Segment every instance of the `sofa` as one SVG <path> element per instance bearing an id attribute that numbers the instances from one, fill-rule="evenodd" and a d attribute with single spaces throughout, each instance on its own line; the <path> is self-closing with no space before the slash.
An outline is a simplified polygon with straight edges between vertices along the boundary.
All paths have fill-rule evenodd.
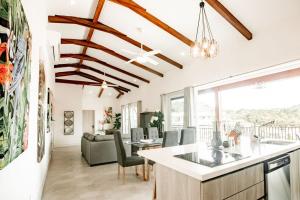
<path id="1" fill-rule="evenodd" d="M 101 164 L 116 162 L 117 161 L 117 157 L 115 144 L 113 135 L 103 135 L 87 133 L 84 133 L 81 139 L 81 151 L 82 155 L 90 166 Z M 131 145 L 127 145 L 125 144 L 124 146 L 128 155 L 130 155 L 131 149 Z M 125 141 L 128 139 L 124 138 L 123 140 Z"/>

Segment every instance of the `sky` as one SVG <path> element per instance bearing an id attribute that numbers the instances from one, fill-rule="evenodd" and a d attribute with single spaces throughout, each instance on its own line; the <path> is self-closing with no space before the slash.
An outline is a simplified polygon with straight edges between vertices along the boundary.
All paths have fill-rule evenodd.
<path id="1" fill-rule="evenodd" d="M 262 109 L 283 108 L 287 108 L 296 105 L 300 105 L 300 77 L 293 78 L 287 79 L 255 85 L 239 88 L 222 91 L 221 94 L 222 109 L 228 110 L 251 109 Z"/>

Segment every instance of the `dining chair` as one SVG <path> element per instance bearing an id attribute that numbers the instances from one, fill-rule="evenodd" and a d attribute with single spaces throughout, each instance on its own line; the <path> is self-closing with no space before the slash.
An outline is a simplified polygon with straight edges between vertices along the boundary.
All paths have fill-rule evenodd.
<path id="1" fill-rule="evenodd" d="M 142 165 L 143 167 L 143 177 L 145 172 L 144 158 L 137 156 L 133 156 L 127 157 L 123 142 L 122 140 L 120 131 L 116 131 L 115 133 L 114 131 L 114 139 L 116 147 L 117 154 L 118 170 L 118 179 L 120 176 L 120 169 L 122 166 L 123 172 L 123 183 L 125 183 L 125 168 L 135 166 L 136 174 L 137 176 L 137 167 L 138 165 Z"/>
<path id="2" fill-rule="evenodd" d="M 148 139 L 158 139 L 159 137 L 158 129 L 155 127 L 148 127 L 147 129 Z"/>
<path id="3" fill-rule="evenodd" d="M 143 128 L 131 128 L 131 142 L 138 142 L 142 139 L 144 139 L 144 132 Z M 131 145 L 131 155 L 137 155 L 137 150 L 138 152 L 139 148 L 133 145 Z"/>
<path id="4" fill-rule="evenodd" d="M 177 146 L 178 144 L 178 132 L 176 131 L 165 131 L 163 135 L 163 138 L 162 147 L 166 147 Z"/>
<path id="5" fill-rule="evenodd" d="M 181 130 L 181 132 L 180 143 L 179 143 L 180 145 L 191 144 L 196 143 L 196 129 L 194 128 L 185 128 Z"/>

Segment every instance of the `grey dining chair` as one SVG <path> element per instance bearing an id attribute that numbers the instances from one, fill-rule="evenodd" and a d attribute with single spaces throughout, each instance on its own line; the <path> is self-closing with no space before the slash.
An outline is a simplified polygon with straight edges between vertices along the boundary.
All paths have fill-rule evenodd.
<path id="1" fill-rule="evenodd" d="M 125 168 L 128 167 L 135 166 L 136 168 L 136 173 L 138 176 L 137 171 L 137 167 L 138 165 L 142 165 L 143 167 L 143 175 L 144 177 L 145 169 L 144 160 L 142 157 L 134 156 L 127 157 L 123 142 L 122 140 L 120 131 L 116 131 L 115 133 L 114 131 L 114 139 L 116 147 L 117 154 L 118 170 L 118 179 L 120 176 L 120 169 L 122 166 L 123 172 L 123 184 L 125 181 Z"/>
<path id="2" fill-rule="evenodd" d="M 181 130 L 181 132 L 180 143 L 179 143 L 180 145 L 191 144 L 196 143 L 196 129 L 194 128 L 185 128 Z"/>
<path id="3" fill-rule="evenodd" d="M 178 132 L 176 131 L 165 131 L 163 135 L 163 138 L 162 147 L 166 147 L 177 146 L 178 144 Z"/>
<path id="4" fill-rule="evenodd" d="M 138 142 L 142 139 L 144 139 L 144 132 L 143 128 L 131 128 L 131 141 L 134 142 Z M 138 152 L 139 148 L 133 145 L 131 145 L 131 155 L 137 155 L 137 150 Z"/>
<path id="5" fill-rule="evenodd" d="M 159 137 L 158 129 L 155 127 L 148 127 L 147 129 L 148 139 L 158 139 Z"/>

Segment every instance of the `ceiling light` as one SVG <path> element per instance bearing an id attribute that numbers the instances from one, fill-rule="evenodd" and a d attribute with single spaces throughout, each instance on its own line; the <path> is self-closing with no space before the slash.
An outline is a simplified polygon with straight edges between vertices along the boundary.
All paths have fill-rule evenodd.
<path id="1" fill-rule="evenodd" d="M 201 0 L 200 4 L 200 8 L 197 26 L 196 37 L 194 43 L 191 47 L 191 56 L 195 58 L 201 57 L 204 58 L 211 58 L 216 56 L 218 51 L 218 45 L 212 34 L 208 19 L 206 14 L 205 7 L 205 3 Z M 198 37 L 199 28 L 201 28 L 201 37 L 199 40 Z"/>
<path id="2" fill-rule="evenodd" d="M 106 82 L 107 81 L 103 81 L 102 85 L 100 86 L 104 89 L 108 88 L 108 86 Z"/>
<path id="3" fill-rule="evenodd" d="M 181 52 L 180 54 L 181 56 L 185 56 L 187 54 L 185 52 Z"/>
<path id="4" fill-rule="evenodd" d="M 147 62 L 146 58 L 142 57 L 144 56 L 140 56 L 136 58 L 137 62 L 142 63 L 146 63 Z"/>
<path id="5" fill-rule="evenodd" d="M 107 94 L 110 96 L 112 96 L 112 93 Z"/>
<path id="6" fill-rule="evenodd" d="M 76 4 L 76 1 L 75 0 L 71 0 L 70 3 L 71 7 L 72 6 Z"/>

